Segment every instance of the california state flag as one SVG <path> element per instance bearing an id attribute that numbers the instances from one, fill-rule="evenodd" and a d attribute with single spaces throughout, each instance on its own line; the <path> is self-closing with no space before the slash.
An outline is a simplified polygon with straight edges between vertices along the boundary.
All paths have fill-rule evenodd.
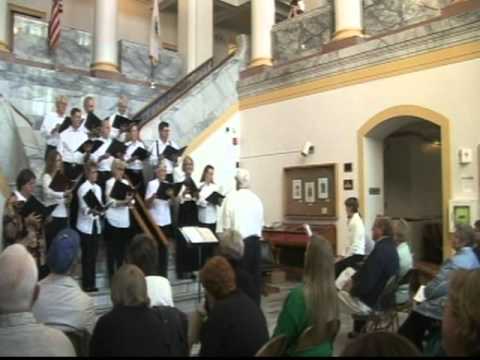
<path id="1" fill-rule="evenodd" d="M 159 0 L 153 0 L 153 8 L 151 24 L 150 35 L 150 48 L 149 57 L 153 64 L 158 64 L 159 60 L 159 53 L 162 46 L 161 36 L 160 31 L 160 23 Z"/>

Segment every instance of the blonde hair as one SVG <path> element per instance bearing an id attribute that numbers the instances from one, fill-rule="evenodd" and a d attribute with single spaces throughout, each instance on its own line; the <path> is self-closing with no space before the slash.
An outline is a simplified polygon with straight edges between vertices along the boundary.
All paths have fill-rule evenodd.
<path id="1" fill-rule="evenodd" d="M 125 169 L 127 166 L 126 162 L 122 160 L 118 159 L 114 159 L 114 161 L 112 163 L 112 171 L 119 170 L 117 169 L 121 168 Z"/>
<path id="2" fill-rule="evenodd" d="M 480 299 L 480 269 L 474 270 L 460 270 L 455 272 L 452 276 L 449 291 L 449 301 L 453 317 L 458 321 L 458 339 L 463 342 L 466 356 L 476 355 L 480 354 L 480 306 L 478 306 L 478 299 Z"/>
<path id="3" fill-rule="evenodd" d="M 115 306 L 149 306 L 150 302 L 147 293 L 147 287 L 144 273 L 135 265 L 123 265 L 114 276 L 111 288 L 111 297 L 112 301 Z"/>
<path id="4" fill-rule="evenodd" d="M 59 96 L 57 96 L 55 102 L 56 104 L 60 103 L 64 103 L 68 104 L 69 100 L 68 97 L 67 97 L 63 95 Z"/>
<path id="5" fill-rule="evenodd" d="M 314 328 L 319 332 L 325 331 L 327 323 L 338 318 L 338 312 L 337 293 L 335 285 L 334 266 L 334 258 L 332 248 L 329 242 L 320 236 L 314 235 L 311 239 L 307 249 L 305 257 L 304 276 L 304 293 L 307 311 L 311 318 Z"/>
<path id="6" fill-rule="evenodd" d="M 23 245 L 15 244 L 6 248 L 0 256 L 0 314 L 25 312 L 31 310 L 36 286 L 38 281 L 38 270 L 35 261 L 32 256 Z"/>
<path id="7" fill-rule="evenodd" d="M 187 162 L 191 162 L 193 166 L 194 165 L 194 161 L 192 157 L 188 155 L 184 157 L 182 164 L 182 170 L 185 171 L 185 163 Z"/>
<path id="8" fill-rule="evenodd" d="M 233 230 L 229 230 L 224 232 L 220 240 L 219 245 L 219 251 L 221 255 L 228 257 L 234 260 L 239 260 L 243 258 L 244 254 L 244 242 L 242 237 L 240 233 Z"/>
<path id="9" fill-rule="evenodd" d="M 407 221 L 403 219 L 399 219 L 397 220 L 392 220 L 393 235 L 396 243 L 399 244 L 407 242 L 408 243 L 410 231 L 410 227 Z"/>

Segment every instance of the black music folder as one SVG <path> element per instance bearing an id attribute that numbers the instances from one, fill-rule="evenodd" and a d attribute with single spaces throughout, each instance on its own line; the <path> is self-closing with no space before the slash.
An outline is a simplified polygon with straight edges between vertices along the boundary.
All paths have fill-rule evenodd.
<path id="1" fill-rule="evenodd" d="M 119 158 L 124 154 L 125 154 L 127 148 L 125 144 L 117 140 L 113 140 L 106 152 L 114 157 Z"/>
<path id="2" fill-rule="evenodd" d="M 197 186 L 192 178 L 188 178 L 182 183 L 193 193 L 198 193 L 199 191 L 198 187 Z"/>
<path id="3" fill-rule="evenodd" d="M 46 218 L 48 218 L 55 208 L 47 207 L 43 205 L 40 201 L 33 196 L 31 196 L 24 204 L 21 210 L 20 211 L 20 215 L 25 218 L 31 215 L 32 214 L 34 214 L 41 217 L 43 222 Z"/>
<path id="4" fill-rule="evenodd" d="M 102 212 L 106 210 L 106 208 L 97 198 L 95 194 L 92 190 L 89 190 L 83 197 L 83 198 L 89 209 L 94 210 L 100 212 Z"/>
<path id="5" fill-rule="evenodd" d="M 110 194 L 110 197 L 116 200 L 123 201 L 124 199 L 125 201 L 127 196 L 133 194 L 135 191 L 131 186 L 126 184 L 121 181 L 116 180 Z"/>
<path id="6" fill-rule="evenodd" d="M 59 133 L 61 133 L 68 129 L 71 125 L 71 117 L 67 116 L 62 123 L 59 128 Z"/>
<path id="7" fill-rule="evenodd" d="M 211 195 L 206 198 L 206 201 L 212 204 L 217 206 L 221 206 L 223 201 L 225 198 L 225 196 L 215 191 Z"/>
<path id="8" fill-rule="evenodd" d="M 90 131 L 91 131 L 102 126 L 102 122 L 100 118 L 99 118 L 92 112 L 90 112 L 87 117 L 85 124 L 85 127 Z"/>
<path id="9" fill-rule="evenodd" d="M 134 122 L 126 117 L 120 115 L 116 115 L 112 125 L 113 128 L 118 129 L 127 128 Z"/>
<path id="10" fill-rule="evenodd" d="M 157 191 L 157 198 L 161 200 L 168 200 L 171 198 L 168 193 L 172 191 L 174 196 L 175 196 L 175 190 L 176 184 L 171 184 L 166 182 L 162 182 L 159 187 Z"/>
<path id="11" fill-rule="evenodd" d="M 187 148 L 188 147 L 184 147 L 180 149 L 177 149 L 169 145 L 164 149 L 164 150 L 162 154 L 164 158 L 165 158 L 171 161 L 176 161 L 177 158 L 182 156 Z"/>
<path id="12" fill-rule="evenodd" d="M 144 161 L 152 155 L 146 150 L 140 147 L 138 147 L 131 155 L 131 157 L 137 157 L 139 160 Z"/>
<path id="13" fill-rule="evenodd" d="M 76 150 L 81 153 L 83 153 L 82 154 L 86 152 L 86 147 L 89 145 L 93 146 L 92 147 L 91 152 L 92 154 L 96 152 L 104 143 L 103 141 L 99 140 L 92 140 L 90 139 L 86 141 Z"/>
<path id="14" fill-rule="evenodd" d="M 67 176 L 60 172 L 57 172 L 53 178 L 49 186 L 50 189 L 56 192 L 66 192 L 72 186 L 72 182 Z"/>

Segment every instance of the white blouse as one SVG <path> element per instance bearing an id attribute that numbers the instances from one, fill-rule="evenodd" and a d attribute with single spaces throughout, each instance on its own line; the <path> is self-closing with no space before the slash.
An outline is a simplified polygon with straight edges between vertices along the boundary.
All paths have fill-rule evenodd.
<path id="1" fill-rule="evenodd" d="M 219 186 L 215 184 L 210 184 L 202 183 L 200 186 L 199 200 L 197 202 L 199 209 L 198 211 L 199 221 L 204 224 L 215 224 L 217 221 L 217 206 L 210 203 L 206 200 L 211 194 L 215 192 L 219 192 Z"/>
<path id="2" fill-rule="evenodd" d="M 141 141 L 137 141 L 135 142 L 127 142 L 126 144 L 127 148 L 125 156 L 125 160 L 127 163 L 127 169 L 132 170 L 140 171 L 143 170 L 144 166 L 143 162 L 140 160 L 136 160 L 132 162 L 128 163 L 128 162 L 131 158 L 133 153 L 139 148 L 141 148 L 145 149 L 145 145 Z"/>
<path id="3" fill-rule="evenodd" d="M 106 218 L 109 224 L 114 227 L 121 229 L 130 228 L 130 211 L 129 207 L 124 205 L 120 206 L 117 205 L 117 200 L 111 198 L 110 195 L 116 180 L 112 176 L 106 183 L 106 189 L 105 187 L 107 204 L 113 203 L 106 212 Z M 122 183 L 129 185 L 128 181 L 122 178 Z"/>
<path id="4" fill-rule="evenodd" d="M 78 191 L 78 197 L 79 205 L 77 223 L 77 229 L 85 234 L 92 235 L 93 233 L 93 225 L 96 221 L 97 234 L 101 234 L 102 230 L 101 225 L 101 218 L 97 215 L 93 215 L 87 205 L 83 197 L 91 190 L 93 191 L 98 201 L 103 204 L 102 197 L 102 191 L 99 185 L 90 183 L 87 179 L 80 187 Z"/>
<path id="5" fill-rule="evenodd" d="M 68 218 L 68 213 L 66 205 L 65 196 L 64 198 L 65 192 L 55 192 L 49 187 L 53 179 L 50 174 L 45 173 L 42 178 L 42 185 L 44 200 L 44 206 L 48 207 L 55 205 L 57 205 L 54 211 L 52 212 L 51 216 L 55 218 Z"/>
<path id="6" fill-rule="evenodd" d="M 154 199 L 152 208 L 149 209 L 153 219 L 157 225 L 163 227 L 171 224 L 171 219 L 170 202 L 167 200 L 163 200 L 156 198 Z M 148 183 L 145 199 L 147 200 L 156 194 L 160 186 L 160 179 L 154 179 Z"/>

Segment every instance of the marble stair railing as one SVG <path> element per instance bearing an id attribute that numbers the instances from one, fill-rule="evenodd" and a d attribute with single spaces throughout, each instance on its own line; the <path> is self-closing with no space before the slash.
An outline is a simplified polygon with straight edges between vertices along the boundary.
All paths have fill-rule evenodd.
<path id="1" fill-rule="evenodd" d="M 158 124 L 162 121 L 169 122 L 173 134 L 173 138 L 181 147 L 189 144 L 232 106 L 239 101 L 239 95 L 237 89 L 240 74 L 245 68 L 248 62 L 248 39 L 246 35 L 241 35 L 237 38 L 238 48 L 234 56 L 230 57 L 212 70 L 184 92 L 180 97 L 169 103 L 167 107 L 159 114 L 142 124 L 141 135 L 144 142 L 149 145 L 158 138 Z"/>

